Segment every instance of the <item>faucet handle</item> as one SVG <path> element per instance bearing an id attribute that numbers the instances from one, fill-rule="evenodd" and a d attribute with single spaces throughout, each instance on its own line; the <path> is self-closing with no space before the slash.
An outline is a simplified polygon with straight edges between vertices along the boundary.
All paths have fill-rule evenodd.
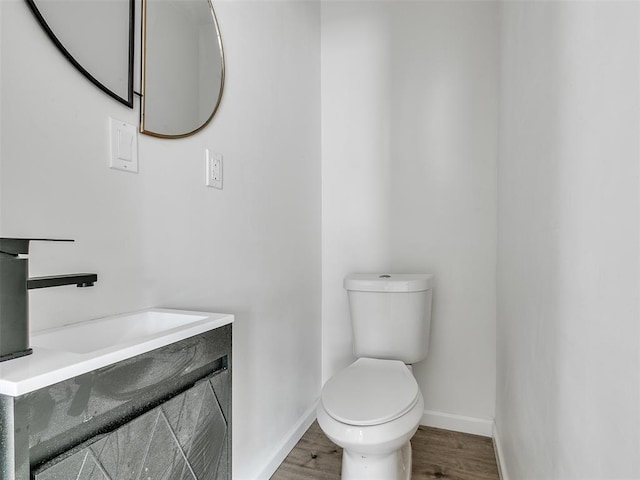
<path id="1" fill-rule="evenodd" d="M 71 239 L 56 239 L 34 238 L 8 238 L 2 237 L 0 240 L 0 253 L 4 253 L 10 255 L 28 254 L 30 241 L 66 242 L 75 242 Z"/>

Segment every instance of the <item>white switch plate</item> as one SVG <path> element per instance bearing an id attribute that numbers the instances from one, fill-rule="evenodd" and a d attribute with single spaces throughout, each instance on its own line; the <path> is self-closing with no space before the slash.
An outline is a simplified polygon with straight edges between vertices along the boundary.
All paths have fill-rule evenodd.
<path id="1" fill-rule="evenodd" d="M 138 157 L 137 128 L 133 125 L 121 121 L 110 117 L 110 168 L 136 173 L 138 172 Z"/>
<path id="2" fill-rule="evenodd" d="M 206 164 L 206 185 L 215 188 L 222 189 L 223 173 L 223 158 L 221 154 L 217 152 L 213 152 L 208 149 L 205 150 Z"/>

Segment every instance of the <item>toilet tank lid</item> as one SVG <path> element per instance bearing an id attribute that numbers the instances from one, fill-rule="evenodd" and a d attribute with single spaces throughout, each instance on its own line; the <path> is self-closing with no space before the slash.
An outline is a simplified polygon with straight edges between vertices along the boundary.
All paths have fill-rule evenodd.
<path id="1" fill-rule="evenodd" d="M 397 274 L 375 273 L 353 273 L 346 276 L 344 280 L 344 289 L 351 291 L 388 292 L 412 292 L 428 290 L 432 288 L 433 282 L 433 274 Z"/>

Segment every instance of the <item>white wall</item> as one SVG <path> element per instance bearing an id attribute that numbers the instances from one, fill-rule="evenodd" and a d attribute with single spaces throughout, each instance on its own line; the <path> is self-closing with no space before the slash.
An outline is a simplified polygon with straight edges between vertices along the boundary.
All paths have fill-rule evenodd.
<path id="1" fill-rule="evenodd" d="M 198 135 L 178 141 L 139 136 L 140 171 L 138 175 L 108 169 L 108 116 L 137 124 L 137 114 L 103 94 L 67 64 L 38 26 L 24 1 L 0 1 L 1 108 L 2 142 L 0 149 L 0 235 L 68 237 L 78 240 L 70 245 L 33 244 L 31 259 L 31 275 L 86 271 L 98 271 L 99 281 L 93 289 L 62 288 L 31 292 L 33 330 L 156 305 L 234 313 L 234 480 L 255 480 L 313 405 L 320 390 L 321 253 L 320 244 L 320 41 L 319 4 L 307 2 L 215 2 L 227 59 L 227 81 L 223 100 L 215 120 Z M 224 191 L 204 187 L 204 150 L 206 146 L 224 154 Z"/>
<path id="2" fill-rule="evenodd" d="M 323 207 L 323 380 L 353 360 L 347 299 L 341 283 L 346 273 L 359 271 L 429 272 L 436 275 L 431 345 L 428 359 L 414 369 L 426 401 L 425 423 L 489 434 L 494 411 L 495 361 L 495 275 L 499 12 L 496 2 L 365 2 L 324 2 L 322 6 L 322 179 Z"/>
<path id="3" fill-rule="evenodd" d="M 1 217 L 0 232 L 3 236 L 75 238 L 76 244 L 55 244 L 33 243 L 30 258 L 30 275 L 44 275 L 88 271 L 99 272 L 99 284 L 91 289 L 60 288 L 38 290 L 30 293 L 32 330 L 130 310 L 148 306 L 148 289 L 145 283 L 145 245 L 148 238 L 142 226 L 146 206 L 141 187 L 143 175 L 124 174 L 108 168 L 108 116 L 137 124 L 137 114 L 104 94 L 75 70 L 58 51 L 42 30 L 24 1 L 1 1 L 2 21 L 0 33 L 2 73 L 0 108 L 2 123 L 0 206 Z"/>
<path id="4" fill-rule="evenodd" d="M 155 279 L 151 303 L 228 311 L 237 315 L 234 327 L 234 480 L 257 480 L 259 471 L 296 422 L 313 406 L 320 393 L 320 309 L 321 305 L 320 210 L 320 116 L 319 5 L 307 2 L 258 2 L 220 2 L 215 4 L 225 47 L 226 77 L 224 96 L 218 114 L 202 134 L 190 139 L 165 142 L 149 140 L 141 144 L 141 156 L 150 159 L 145 165 L 145 198 L 152 203 L 144 228 L 155 239 L 149 243 L 150 276 Z M 200 187 L 204 176 L 203 151 L 208 146 L 224 154 L 224 191 Z"/>
<path id="5" fill-rule="evenodd" d="M 639 184 L 640 80 L 639 3 L 633 2 L 509 2 L 504 5 L 502 35 L 502 107 L 499 178 L 497 431 L 504 466 L 510 480 L 543 479 L 640 479 L 640 335 L 638 319 L 639 281 Z"/>

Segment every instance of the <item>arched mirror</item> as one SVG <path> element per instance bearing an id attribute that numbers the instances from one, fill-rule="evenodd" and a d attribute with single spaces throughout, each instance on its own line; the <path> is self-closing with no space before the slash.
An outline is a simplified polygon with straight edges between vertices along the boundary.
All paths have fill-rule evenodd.
<path id="1" fill-rule="evenodd" d="M 134 40 L 134 0 L 95 0 L 89 1 L 67 0 L 26 0 L 37 20 L 53 42 L 71 63 L 86 77 L 103 91 L 117 100 L 132 108 L 133 104 Z"/>
<path id="2" fill-rule="evenodd" d="M 224 85 L 224 58 L 220 34 L 213 7 L 209 0 L 143 0 L 142 96 L 141 117 L 141 132 L 167 138 L 180 138 L 194 133 L 203 128 L 211 119 L 218 108 Z"/>
<path id="3" fill-rule="evenodd" d="M 164 138 L 181 138 L 201 130 L 213 117 L 219 105 L 224 85 L 224 58 L 221 39 L 216 17 L 210 0 L 141 0 L 141 95 L 140 132 Z M 136 29 L 135 0 L 26 0 L 38 21 L 67 59 L 101 90 L 133 109 L 134 81 L 134 33 Z"/>

